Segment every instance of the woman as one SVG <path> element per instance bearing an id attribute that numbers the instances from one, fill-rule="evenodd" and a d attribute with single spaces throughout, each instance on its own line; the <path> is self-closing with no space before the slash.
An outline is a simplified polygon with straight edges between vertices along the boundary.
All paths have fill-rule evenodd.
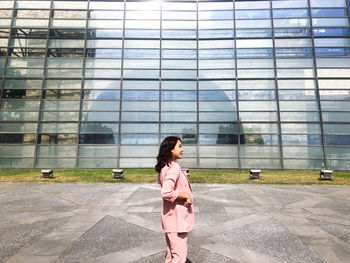
<path id="1" fill-rule="evenodd" d="M 161 220 L 166 239 L 167 247 L 167 253 L 165 263 L 185 263 L 187 254 L 187 240 L 188 232 L 194 228 L 194 220 L 193 199 L 192 190 L 187 177 L 182 170 L 179 164 L 175 161 L 182 158 L 183 152 L 180 138 L 171 136 L 164 139 L 160 146 L 159 153 L 157 157 L 157 162 L 155 169 L 158 173 L 158 182 L 161 188 L 161 195 L 163 200 Z"/>

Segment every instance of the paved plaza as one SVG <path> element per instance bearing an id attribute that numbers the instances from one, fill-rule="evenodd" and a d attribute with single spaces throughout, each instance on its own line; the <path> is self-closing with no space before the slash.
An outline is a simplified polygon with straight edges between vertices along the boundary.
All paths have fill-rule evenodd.
<path id="1" fill-rule="evenodd" d="M 16 263 L 67 262 L 109 262 L 160 263 L 164 261 L 165 251 L 165 240 L 160 224 L 161 199 L 158 184 L 97 184 L 15 183 L 0 183 L 0 262 Z M 350 186 L 245 185 L 193 184 L 196 224 L 196 229 L 190 233 L 189 244 L 188 262 L 197 263 L 219 263 L 240 262 L 264 263 L 285 262 L 296 263 L 311 262 L 318 263 L 327 262 L 331 263 L 344 262 L 350 263 Z"/>

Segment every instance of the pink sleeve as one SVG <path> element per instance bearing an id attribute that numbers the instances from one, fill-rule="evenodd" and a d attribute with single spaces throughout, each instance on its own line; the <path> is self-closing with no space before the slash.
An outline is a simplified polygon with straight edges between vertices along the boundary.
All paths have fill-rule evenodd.
<path id="1" fill-rule="evenodd" d="M 179 194 L 179 192 L 175 190 L 175 186 L 177 179 L 178 181 L 179 175 L 180 175 L 176 165 L 172 165 L 167 171 L 164 178 L 163 183 L 162 181 L 161 194 L 162 198 L 171 202 L 174 202 L 177 198 Z"/>

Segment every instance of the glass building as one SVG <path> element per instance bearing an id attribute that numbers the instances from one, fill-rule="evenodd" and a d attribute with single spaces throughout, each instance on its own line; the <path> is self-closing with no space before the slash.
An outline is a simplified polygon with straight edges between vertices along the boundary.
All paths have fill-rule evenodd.
<path id="1" fill-rule="evenodd" d="M 153 167 L 160 142 L 166 135 L 179 135 L 183 140 L 186 155 L 181 165 L 192 168 L 218 168 L 329 169 L 350 170 L 350 53 L 349 0 L 239 1 L 139 1 L 97 0 L 71 1 L 45 0 L 41 1 L 13 0 L 0 2 L 0 41 L 1 93 L 0 108 L 0 168 L 100 168 Z"/>

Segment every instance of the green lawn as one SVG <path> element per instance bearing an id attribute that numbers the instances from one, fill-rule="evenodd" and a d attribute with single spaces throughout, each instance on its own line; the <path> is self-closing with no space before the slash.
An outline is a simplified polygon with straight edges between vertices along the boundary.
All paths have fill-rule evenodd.
<path id="1" fill-rule="evenodd" d="M 334 172 L 334 181 L 319 181 L 319 171 L 297 170 L 263 170 L 261 180 L 253 180 L 249 179 L 249 170 L 214 170 L 190 169 L 190 179 L 191 183 L 204 183 L 249 184 L 303 184 L 350 185 L 350 172 Z M 153 183 L 157 182 L 157 173 L 152 169 L 124 169 L 124 179 L 113 179 L 111 169 L 54 169 L 54 179 L 41 178 L 41 169 L 0 169 L 0 182 L 54 182 L 58 183 L 75 182 L 90 182 L 113 183 Z"/>

